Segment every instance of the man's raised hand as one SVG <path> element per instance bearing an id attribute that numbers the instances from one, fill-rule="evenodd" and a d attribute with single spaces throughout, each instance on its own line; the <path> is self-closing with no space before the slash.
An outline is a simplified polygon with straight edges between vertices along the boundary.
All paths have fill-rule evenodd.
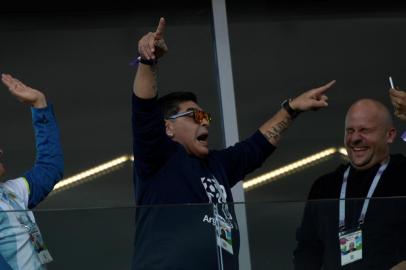
<path id="1" fill-rule="evenodd" d="M 394 115 L 400 119 L 404 121 L 406 121 L 406 92 L 403 91 L 399 89 L 390 89 L 389 93 L 392 105 L 393 105 L 394 109 Z"/>
<path id="2" fill-rule="evenodd" d="M 161 16 L 159 23 L 155 32 L 150 32 L 145 35 L 139 40 L 138 45 L 138 51 L 142 59 L 151 60 L 155 60 L 163 56 L 168 50 L 168 48 L 165 42 L 164 38 L 165 26 L 166 26 L 165 19 Z"/>
<path id="3" fill-rule="evenodd" d="M 290 102 L 290 106 L 295 110 L 302 111 L 315 110 L 328 106 L 327 102 L 328 98 L 325 94 L 325 93 L 335 82 L 335 80 L 332 81 L 324 85 L 317 88 L 312 89 L 305 92 L 295 98 Z"/>
<path id="4" fill-rule="evenodd" d="M 18 100 L 24 103 L 30 104 L 32 106 L 36 108 L 43 108 L 47 106 L 46 99 L 43 93 L 26 85 L 17 79 L 8 74 L 1 74 L 1 80 L 9 90 L 11 94 L 15 96 Z"/>

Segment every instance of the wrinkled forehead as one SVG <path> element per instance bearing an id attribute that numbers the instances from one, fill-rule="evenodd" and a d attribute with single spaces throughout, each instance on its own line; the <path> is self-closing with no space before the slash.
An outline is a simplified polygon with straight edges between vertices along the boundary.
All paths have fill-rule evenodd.
<path id="1" fill-rule="evenodd" d="M 195 109 L 202 110 L 202 109 L 199 105 L 192 101 L 185 101 L 180 103 L 179 102 L 178 108 L 179 106 L 179 112 L 183 112 L 188 110 L 189 109 Z"/>

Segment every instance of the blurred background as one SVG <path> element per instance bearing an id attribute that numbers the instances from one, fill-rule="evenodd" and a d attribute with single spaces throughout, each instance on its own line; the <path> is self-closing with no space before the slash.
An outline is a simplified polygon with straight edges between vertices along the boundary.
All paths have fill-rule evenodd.
<path id="1" fill-rule="evenodd" d="M 56 260 L 50 265 L 52 269 L 105 269 L 128 269 L 131 255 L 134 204 L 131 160 L 131 105 L 132 85 L 135 69 L 128 64 L 137 56 L 137 42 L 142 35 L 154 30 L 161 16 L 167 20 L 166 37 L 169 53 L 159 62 L 158 94 L 179 90 L 196 92 L 201 106 L 213 115 L 210 137 L 211 148 L 217 149 L 225 146 L 224 131 L 213 23 L 212 3 L 207 1 L 155 1 L 150 4 L 138 3 L 124 7 L 99 6 L 88 8 L 66 3 L 56 7 L 21 6 L 11 5 L 0 10 L 0 72 L 11 74 L 32 87 L 42 90 L 54 107 L 61 133 L 65 159 L 65 179 L 121 156 L 128 157 L 123 162 L 107 171 L 53 192 L 37 209 L 37 219 Z M 405 60 L 406 37 L 402 34 L 406 26 L 406 7 L 399 4 L 346 5 L 338 1 L 307 1 L 299 3 L 255 1 L 230 1 L 226 2 L 233 79 L 239 138 L 246 138 L 279 109 L 282 101 L 334 79 L 338 82 L 329 92 L 329 108 L 300 115 L 286 134 L 280 146 L 261 168 L 245 178 L 245 182 L 331 147 L 342 147 L 345 111 L 355 100 L 365 97 L 378 99 L 391 109 L 388 93 L 390 75 L 400 89 L 406 89 Z M 317 177 L 334 169 L 344 160 L 344 156 L 336 151 L 322 159 L 245 190 L 246 204 L 236 206 L 246 208 L 252 269 L 291 269 L 291 252 L 294 246 L 294 232 L 301 218 L 303 206 L 312 183 Z M 0 148 L 5 151 L 4 160 L 8 179 L 15 178 L 32 166 L 35 158 L 34 140 L 29 108 L 15 100 L 4 87 L 0 87 Z M 399 137 L 393 145 L 393 152 L 405 153 L 406 145 Z M 406 129 L 405 124 L 395 119 L 399 135 Z M 66 248 L 77 250 L 77 245 L 82 247 L 81 252 L 67 254 Z M 58 252 L 58 246 L 64 246 L 64 252 Z M 97 251 L 94 245 L 105 247 Z"/>

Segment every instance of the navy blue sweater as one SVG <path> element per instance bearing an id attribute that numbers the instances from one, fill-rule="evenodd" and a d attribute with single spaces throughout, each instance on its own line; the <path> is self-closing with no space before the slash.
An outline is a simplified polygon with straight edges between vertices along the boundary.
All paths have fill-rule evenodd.
<path id="1" fill-rule="evenodd" d="M 234 209 L 231 188 L 247 174 L 258 168 L 273 151 L 275 147 L 269 143 L 263 135 L 258 131 L 249 138 L 223 150 L 217 151 L 210 151 L 206 159 L 201 159 L 187 153 L 182 145 L 173 141 L 166 135 L 163 115 L 158 106 L 157 99 L 141 99 L 133 95 L 133 125 L 134 177 L 135 195 L 137 206 L 135 245 L 133 269 L 218 269 L 218 261 L 222 258 L 224 265 L 224 269 L 238 269 L 239 234 Z M 218 212 L 222 219 L 232 227 L 232 238 L 233 254 L 223 250 L 222 254 L 218 253 L 213 215 L 213 203 L 219 203 Z"/>

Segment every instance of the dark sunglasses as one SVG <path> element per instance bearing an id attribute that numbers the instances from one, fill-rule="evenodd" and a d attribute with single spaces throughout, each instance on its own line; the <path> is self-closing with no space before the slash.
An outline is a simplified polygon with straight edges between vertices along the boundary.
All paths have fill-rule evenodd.
<path id="1" fill-rule="evenodd" d="M 196 122 L 200 124 L 205 120 L 209 123 L 210 123 L 212 118 L 211 117 L 210 113 L 204 112 L 204 111 L 193 108 L 191 108 L 187 110 L 188 111 L 178 113 L 168 117 L 166 119 L 174 120 L 175 119 L 184 116 L 189 116 L 193 118 Z"/>

